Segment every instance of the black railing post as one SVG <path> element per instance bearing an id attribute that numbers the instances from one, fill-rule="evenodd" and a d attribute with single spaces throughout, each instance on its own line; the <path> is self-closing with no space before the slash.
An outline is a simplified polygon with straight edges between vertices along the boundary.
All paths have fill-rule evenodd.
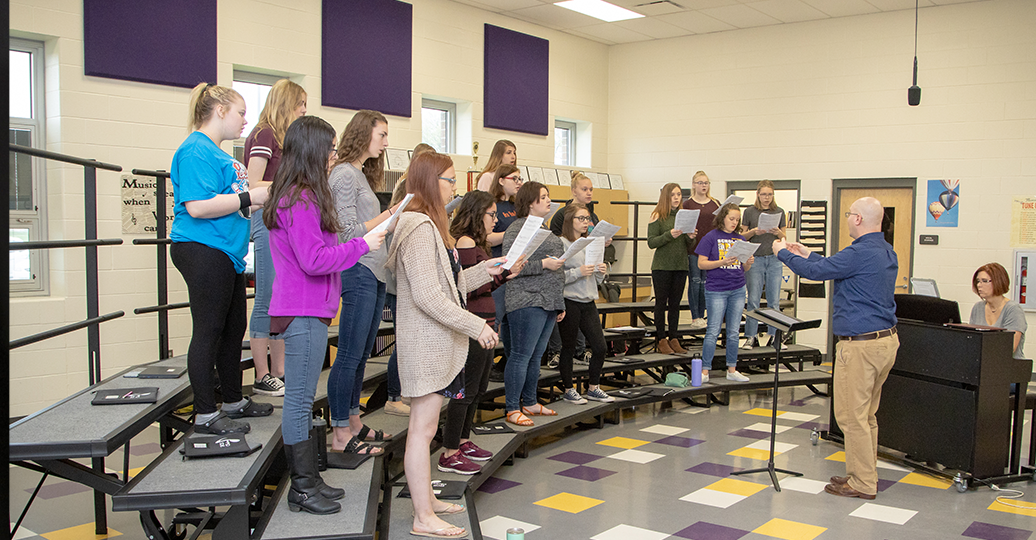
<path id="1" fill-rule="evenodd" d="M 88 166 L 84 168 L 84 196 L 85 240 L 97 240 L 96 178 L 96 169 Z M 96 246 L 86 246 L 86 286 L 87 318 L 91 319 L 99 316 L 98 281 L 98 263 Z M 101 374 L 99 324 L 94 324 L 88 327 L 89 382 L 91 386 L 103 378 Z"/>
<path id="2" fill-rule="evenodd" d="M 139 169 L 133 169 L 131 174 L 151 177 L 155 178 L 156 210 L 156 243 L 157 289 L 158 305 L 163 306 L 168 304 L 168 259 L 167 242 L 162 242 L 167 236 L 167 201 L 166 180 L 170 177 L 170 173 L 160 170 L 155 171 Z M 157 312 L 158 322 L 158 342 L 160 359 L 167 359 L 172 355 L 169 346 L 168 310 L 161 310 Z"/>

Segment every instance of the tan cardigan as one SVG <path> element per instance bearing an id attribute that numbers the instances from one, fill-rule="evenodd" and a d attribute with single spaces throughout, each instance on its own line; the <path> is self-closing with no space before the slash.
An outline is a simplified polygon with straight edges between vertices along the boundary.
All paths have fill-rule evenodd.
<path id="1" fill-rule="evenodd" d="M 491 280 L 484 262 L 460 272 L 457 285 L 453 280 L 450 262 L 442 237 L 428 215 L 416 212 L 404 212 L 399 216 L 385 266 L 394 271 L 397 281 L 397 319 L 395 324 L 398 365 L 402 394 L 408 397 L 423 396 L 446 388 L 464 367 L 468 349 L 468 338 L 477 339 L 485 325 L 484 320 L 464 309 L 459 302 L 458 287 L 464 296 Z"/>

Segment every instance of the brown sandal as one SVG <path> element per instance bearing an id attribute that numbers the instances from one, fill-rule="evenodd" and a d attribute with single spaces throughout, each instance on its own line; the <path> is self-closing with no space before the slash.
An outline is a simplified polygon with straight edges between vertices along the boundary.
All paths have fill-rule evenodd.
<path id="1" fill-rule="evenodd" d="M 536 405 L 537 409 L 535 411 L 528 407 L 522 407 L 522 412 L 527 415 L 532 416 L 557 416 L 558 413 L 556 411 L 549 409 L 545 407 L 541 404 L 537 403 Z"/>
<path id="2" fill-rule="evenodd" d="M 530 427 L 534 425 L 534 422 L 529 418 L 521 411 L 512 411 L 507 413 L 506 418 L 506 422 L 525 427 Z"/>

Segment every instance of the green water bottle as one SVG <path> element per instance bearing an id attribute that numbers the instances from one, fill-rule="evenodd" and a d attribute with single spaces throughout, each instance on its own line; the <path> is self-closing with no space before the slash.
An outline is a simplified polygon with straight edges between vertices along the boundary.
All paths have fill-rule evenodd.
<path id="1" fill-rule="evenodd" d="M 507 529 L 506 534 L 506 540 L 524 540 L 525 536 L 524 529 L 515 527 Z"/>

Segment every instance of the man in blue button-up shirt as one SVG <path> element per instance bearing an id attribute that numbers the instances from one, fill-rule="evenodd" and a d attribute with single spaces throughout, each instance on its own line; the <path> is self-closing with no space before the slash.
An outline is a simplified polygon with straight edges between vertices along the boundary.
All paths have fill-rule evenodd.
<path id="1" fill-rule="evenodd" d="M 894 362 L 899 343 L 896 333 L 894 290 L 898 269 L 897 255 L 885 240 L 881 228 L 884 209 L 877 199 L 866 197 L 854 202 L 845 216 L 853 243 L 835 255 L 825 258 L 798 243 L 774 242 L 773 249 L 779 260 L 800 276 L 817 281 L 834 280 L 832 329 L 837 339 L 834 375 L 834 411 L 836 420 L 844 433 L 847 475 L 843 477 L 833 476 L 824 491 L 841 496 L 875 499 L 877 491 L 877 423 L 875 414 L 878 408 L 882 386 Z"/>

